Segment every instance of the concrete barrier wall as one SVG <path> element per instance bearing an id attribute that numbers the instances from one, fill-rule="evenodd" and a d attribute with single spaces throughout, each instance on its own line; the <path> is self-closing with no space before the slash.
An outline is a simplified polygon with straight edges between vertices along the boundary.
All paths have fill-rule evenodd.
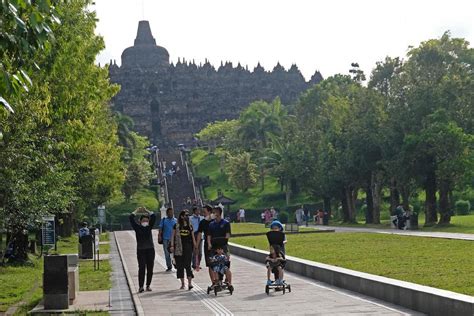
<path id="1" fill-rule="evenodd" d="M 287 256 L 286 270 L 307 277 L 341 288 L 353 291 L 359 293 L 430 315 L 438 315 L 442 316 L 451 315 L 459 315 L 474 316 L 474 297 L 453 292 L 393 279 L 324 264 L 289 256 Z M 252 248 L 230 243 L 230 252 L 234 255 L 240 256 L 256 262 L 264 262 L 268 252 Z"/>
<path id="2" fill-rule="evenodd" d="M 294 232 L 285 231 L 286 236 L 287 235 L 302 234 L 306 234 L 325 233 L 333 233 L 336 231 L 333 229 L 329 229 L 319 230 L 315 229 L 315 230 L 302 231 Z M 232 237 L 244 237 L 257 236 L 261 236 L 266 235 L 267 232 L 262 232 L 260 233 L 242 233 L 232 234 Z"/>

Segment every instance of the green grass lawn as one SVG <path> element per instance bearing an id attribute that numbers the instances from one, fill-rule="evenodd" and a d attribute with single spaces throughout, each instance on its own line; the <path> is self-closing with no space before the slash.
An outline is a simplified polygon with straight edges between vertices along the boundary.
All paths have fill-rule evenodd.
<path id="1" fill-rule="evenodd" d="M 108 260 L 102 260 L 100 263 L 100 270 L 94 271 L 94 266 L 93 261 L 87 260 L 79 260 L 79 276 L 80 280 L 79 283 L 81 292 L 82 291 L 103 290 L 107 290 L 111 288 L 111 283 L 110 279 L 111 267 Z M 77 236 L 70 237 L 61 239 L 58 243 L 58 253 L 63 254 L 78 253 L 77 240 Z M 110 251 L 110 244 L 102 244 L 99 249 L 101 254 L 108 254 Z M 102 234 L 101 237 L 108 238 L 108 234 Z"/>
<path id="2" fill-rule="evenodd" d="M 100 263 L 99 270 L 94 270 L 94 265 L 93 261 L 80 260 L 79 265 L 79 279 L 80 291 L 85 291 L 106 290 L 110 289 L 112 285 L 111 283 L 110 276 L 112 269 L 109 260 L 101 260 Z"/>
<path id="3" fill-rule="evenodd" d="M 473 241 L 451 240 L 405 236 L 388 235 L 364 233 L 345 233 L 343 234 L 312 234 L 288 235 L 286 249 L 288 255 L 391 278 L 402 280 L 474 296 L 474 245 Z M 232 242 L 259 249 L 268 250 L 268 245 L 265 236 L 255 236 L 251 237 L 233 237 Z"/>
<path id="4" fill-rule="evenodd" d="M 31 263 L 24 265 L 12 266 L 8 265 L 0 268 L 0 312 L 4 312 L 11 306 L 18 302 L 25 300 L 27 304 L 18 310 L 16 314 L 23 315 L 37 304 L 42 297 L 42 286 L 43 259 L 30 255 Z M 111 288 L 110 274 L 112 269 L 108 260 L 104 260 L 100 262 L 100 270 L 94 271 L 92 261 L 80 260 L 79 267 L 80 287 L 80 291 L 107 290 Z M 57 252 L 51 249 L 50 253 L 66 254 L 77 253 L 78 249 L 76 236 L 72 236 L 58 241 L 57 248 Z M 110 248 L 109 244 L 100 245 L 100 253 L 103 254 L 109 253 Z M 102 234 L 100 239 L 104 241 L 108 240 L 108 234 Z"/>
<path id="5" fill-rule="evenodd" d="M 269 231 L 270 229 L 266 227 L 265 226 L 264 224 L 252 223 L 231 223 L 231 230 L 232 234 L 237 234 L 258 233 L 265 233 Z M 300 227 L 299 226 L 300 231 L 307 231 L 314 230 L 314 228 Z"/>
<path id="6" fill-rule="evenodd" d="M 12 305 L 22 300 L 22 299 L 35 285 L 40 284 L 43 267 L 43 260 L 35 257 L 31 256 L 31 264 L 14 266 L 8 265 L 0 268 L 0 312 L 4 312 Z"/>
<path id="7" fill-rule="evenodd" d="M 285 193 L 280 191 L 280 186 L 276 178 L 269 176 L 265 176 L 265 191 L 261 190 L 260 181 L 246 192 L 241 192 L 229 183 L 226 175 L 220 172 L 219 159 L 217 155 L 210 154 L 206 151 L 201 149 L 194 149 L 191 154 L 193 166 L 194 166 L 198 177 L 204 177 L 209 176 L 212 184 L 204 189 L 206 198 L 212 200 L 217 198 L 217 193 L 218 189 L 222 190 L 223 194 L 237 201 L 236 207 L 242 207 L 250 209 L 257 209 L 268 208 L 272 206 L 283 209 L 286 205 L 285 200 Z M 306 194 L 300 194 L 292 197 L 293 204 L 312 203 L 311 199 Z"/>

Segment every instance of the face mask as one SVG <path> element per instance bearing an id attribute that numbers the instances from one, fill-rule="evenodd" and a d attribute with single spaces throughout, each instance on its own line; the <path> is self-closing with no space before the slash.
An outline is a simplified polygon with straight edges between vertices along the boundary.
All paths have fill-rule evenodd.
<path id="1" fill-rule="evenodd" d="M 149 223 L 148 222 L 144 222 L 140 224 L 144 227 L 148 227 L 149 225 Z"/>
<path id="2" fill-rule="evenodd" d="M 214 213 L 210 215 L 211 220 L 212 219 L 215 219 L 216 217 L 216 215 Z"/>

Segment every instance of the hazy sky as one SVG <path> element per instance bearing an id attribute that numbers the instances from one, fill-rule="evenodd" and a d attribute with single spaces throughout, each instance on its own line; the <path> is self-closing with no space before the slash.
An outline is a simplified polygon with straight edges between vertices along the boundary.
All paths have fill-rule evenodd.
<path id="1" fill-rule="evenodd" d="M 202 63 L 206 57 L 217 67 L 221 61 L 231 61 L 236 65 L 240 61 L 243 66 L 248 65 L 251 70 L 259 62 L 267 69 L 272 69 L 278 61 L 287 69 L 295 62 L 308 80 L 316 69 L 325 77 L 338 73 L 347 73 L 351 62 L 357 61 L 365 72 L 369 73 L 377 61 L 387 56 L 405 56 L 408 46 L 415 46 L 424 40 L 440 37 L 444 31 L 449 30 L 453 36 L 466 38 L 469 42 L 474 43 L 474 0 L 431 1 L 427 0 L 328 0 L 324 1 L 310 0 L 101 0 L 95 0 L 94 8 L 99 19 L 97 32 L 105 38 L 106 48 L 97 59 L 102 64 L 114 58 L 119 64 L 122 51 L 133 44 L 139 20 L 149 20 L 157 44 L 166 48 L 174 62 L 180 57 Z"/>

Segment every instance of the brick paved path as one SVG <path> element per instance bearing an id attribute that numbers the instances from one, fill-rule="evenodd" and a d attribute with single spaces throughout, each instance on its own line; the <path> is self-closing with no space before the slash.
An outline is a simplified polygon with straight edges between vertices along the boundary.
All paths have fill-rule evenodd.
<path id="1" fill-rule="evenodd" d="M 236 256 L 231 256 L 235 291 L 232 296 L 226 293 L 219 293 L 217 297 L 212 294 L 207 296 L 206 291 L 209 281 L 208 273 L 205 269 L 195 274 L 194 289 L 190 291 L 178 289 L 180 285 L 175 273 L 165 272 L 165 264 L 161 245 L 156 247 L 157 253 L 152 286 L 153 292 L 146 292 L 137 295 L 138 285 L 135 235 L 133 231 L 123 231 L 115 233 L 124 261 L 124 265 L 133 283 L 131 287 L 136 301 L 137 313 L 145 315 L 292 315 L 421 315 L 401 307 L 389 304 L 351 292 L 332 287 L 322 283 L 287 273 L 285 278 L 292 287 L 292 292 L 284 295 L 279 292 L 272 292 L 269 297 L 264 293 L 266 278 L 266 271 L 264 265 L 252 262 Z"/>

